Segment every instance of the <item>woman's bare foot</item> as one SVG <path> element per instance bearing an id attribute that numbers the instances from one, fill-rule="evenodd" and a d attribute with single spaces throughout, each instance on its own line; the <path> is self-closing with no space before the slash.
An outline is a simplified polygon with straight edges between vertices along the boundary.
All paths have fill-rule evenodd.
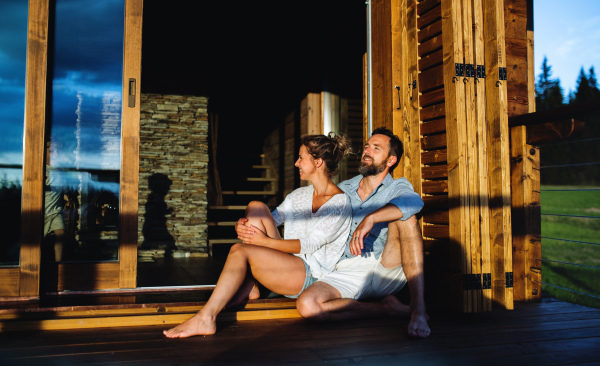
<path id="1" fill-rule="evenodd" d="M 206 317 L 199 313 L 174 328 L 167 330 L 163 331 L 164 335 L 169 338 L 184 338 L 193 336 L 198 335 L 213 335 L 216 331 L 216 323 L 214 318 L 210 317 Z"/>
<path id="2" fill-rule="evenodd" d="M 393 295 L 389 295 L 382 299 L 382 302 L 387 306 L 389 310 L 391 315 L 396 316 L 407 316 L 411 314 L 410 307 L 404 304 Z"/>
<path id="3" fill-rule="evenodd" d="M 422 314 L 414 312 L 411 315 L 411 320 L 408 326 L 408 335 L 412 337 L 421 338 L 425 338 L 429 336 L 431 332 L 430 327 L 429 329 L 428 322 L 429 318 L 427 314 Z"/>

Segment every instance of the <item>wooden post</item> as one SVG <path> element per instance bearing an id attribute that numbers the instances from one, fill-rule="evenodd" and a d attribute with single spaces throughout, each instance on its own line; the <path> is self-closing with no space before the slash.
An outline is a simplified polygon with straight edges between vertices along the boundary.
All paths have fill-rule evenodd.
<path id="1" fill-rule="evenodd" d="M 470 264 L 470 241 L 471 233 L 469 213 L 467 158 L 466 106 L 463 78 L 455 77 L 455 64 L 464 64 L 464 57 L 461 8 L 459 1 L 445 0 L 442 4 L 443 63 L 446 107 L 447 155 L 448 167 L 448 196 L 450 209 L 449 226 L 449 236 L 451 243 L 461 251 L 456 253 L 454 260 L 461 264 L 463 275 L 468 274 L 467 264 Z M 471 311 L 470 304 L 471 291 L 463 291 L 462 309 L 465 313 Z"/>
<path id="2" fill-rule="evenodd" d="M 491 275 L 491 263 L 490 222 L 489 199 L 488 160 L 487 132 L 486 123 L 486 86 L 484 81 L 479 77 L 475 83 L 476 110 L 477 130 L 476 138 L 477 142 L 477 153 L 479 157 L 478 165 L 479 173 L 479 184 L 478 188 L 480 223 L 481 269 L 481 273 L 485 276 Z M 474 58 L 475 65 L 485 67 L 483 16 L 482 0 L 473 0 L 473 26 Z M 492 291 L 490 287 L 486 286 L 482 286 L 482 311 L 491 311 L 492 303 Z"/>
<path id="3" fill-rule="evenodd" d="M 492 246 L 492 265 L 491 272 L 493 299 L 494 303 L 507 309 L 513 309 L 513 290 L 510 281 L 512 277 L 512 243 L 510 183 L 510 158 L 507 106 L 507 80 L 500 80 L 500 67 L 506 67 L 506 62 L 504 38 L 504 13 L 503 0 L 488 0 L 483 3 L 484 37 L 486 68 L 486 101 L 488 144 L 488 171 L 490 186 L 490 234 Z"/>
<path id="4" fill-rule="evenodd" d="M 534 260 L 541 257 L 540 187 L 539 162 L 540 156 L 539 149 L 528 143 L 528 129 L 524 126 L 511 127 L 511 174 L 513 229 L 513 265 L 514 299 L 518 301 L 539 301 L 541 297 L 541 265 Z M 508 117 L 535 112 L 534 96 L 535 92 L 533 52 L 533 32 L 531 24 L 531 0 L 505 0 L 505 24 L 507 44 L 512 45 L 507 50 L 508 80 Z"/>

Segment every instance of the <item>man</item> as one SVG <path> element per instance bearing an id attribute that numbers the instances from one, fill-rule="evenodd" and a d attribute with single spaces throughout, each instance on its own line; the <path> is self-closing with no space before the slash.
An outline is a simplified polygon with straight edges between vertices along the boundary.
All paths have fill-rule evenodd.
<path id="1" fill-rule="evenodd" d="M 361 175 L 343 182 L 338 185 L 350 198 L 353 212 L 352 229 L 346 244 L 346 249 L 335 270 L 306 289 L 297 299 L 297 309 L 303 317 L 316 320 L 342 320 L 386 315 L 399 316 L 410 316 L 408 335 L 425 339 L 430 333 L 424 301 L 423 245 L 420 228 L 415 216 L 423 206 L 423 201 L 404 177 L 394 181 L 390 174 L 397 165 L 403 151 L 400 139 L 386 128 L 377 128 L 365 145 L 359 170 Z M 411 300 L 410 306 L 402 304 L 393 294 L 399 291 L 408 282 Z M 384 297 L 381 302 L 362 302 L 357 300 L 378 297 Z"/>

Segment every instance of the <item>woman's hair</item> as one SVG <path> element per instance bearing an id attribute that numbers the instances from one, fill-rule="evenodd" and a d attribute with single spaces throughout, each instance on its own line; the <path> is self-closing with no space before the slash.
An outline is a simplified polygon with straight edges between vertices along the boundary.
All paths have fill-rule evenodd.
<path id="1" fill-rule="evenodd" d="M 331 131 L 328 136 L 322 135 L 309 135 L 302 138 L 299 144 L 306 146 L 308 153 L 315 159 L 322 159 L 326 166 L 327 172 L 331 178 L 339 173 L 339 163 L 343 156 L 350 154 L 350 141 L 342 135 L 334 135 Z"/>

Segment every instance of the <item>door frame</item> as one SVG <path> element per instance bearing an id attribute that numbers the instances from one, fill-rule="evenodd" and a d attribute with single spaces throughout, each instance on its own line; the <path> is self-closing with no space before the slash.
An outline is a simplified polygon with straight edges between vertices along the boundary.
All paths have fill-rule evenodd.
<path id="1" fill-rule="evenodd" d="M 25 100 L 24 139 L 20 267 L 0 268 L 0 297 L 36 298 L 40 296 L 41 255 L 44 197 L 44 142 L 46 121 L 48 46 L 48 28 L 50 12 L 50 0 L 29 0 Z M 125 15 L 123 73 L 120 191 L 120 209 L 119 260 L 114 262 L 58 263 L 58 291 L 84 285 L 87 290 L 126 288 L 135 288 L 137 272 L 139 152 L 139 140 L 142 18 L 143 12 L 143 0 L 125 0 Z M 81 281 L 82 278 L 91 278 L 91 281 Z"/>

